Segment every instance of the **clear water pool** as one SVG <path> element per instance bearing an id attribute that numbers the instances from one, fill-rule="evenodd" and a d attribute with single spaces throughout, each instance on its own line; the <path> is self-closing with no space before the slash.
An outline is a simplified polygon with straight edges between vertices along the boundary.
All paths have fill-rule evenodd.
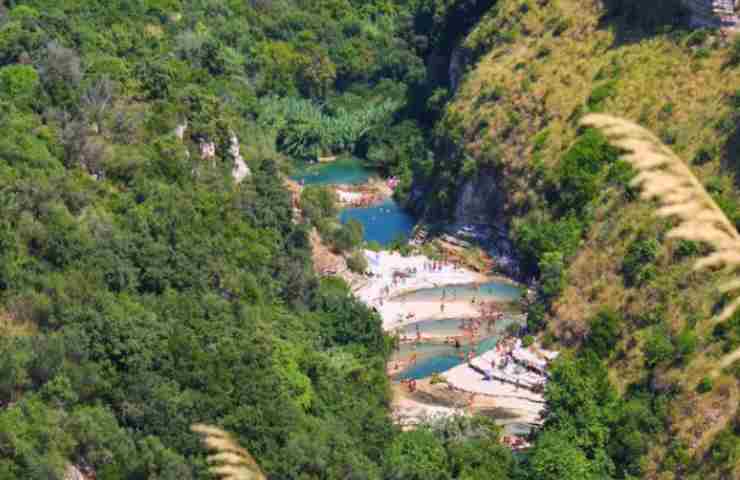
<path id="1" fill-rule="evenodd" d="M 309 185 L 352 184 L 357 184 L 365 182 L 375 174 L 372 171 L 364 167 L 362 163 L 359 159 L 349 157 L 345 157 L 332 162 L 313 164 L 305 164 L 300 166 L 296 175 L 291 178 L 294 180 L 299 181 L 303 180 L 304 184 Z"/>
<path id="2" fill-rule="evenodd" d="M 417 357 L 416 363 L 394 375 L 394 379 L 398 380 L 407 379 L 421 379 L 429 377 L 435 373 L 442 373 L 465 362 L 468 353 L 471 349 L 467 339 L 460 339 L 461 347 L 457 350 L 454 345 L 426 342 L 421 342 L 401 345 L 399 350 L 392 355 L 391 362 L 408 359 L 415 353 Z M 461 323 L 461 319 L 448 319 L 444 320 L 428 320 L 414 323 L 404 328 L 400 333 L 415 336 L 417 324 L 421 334 L 432 334 L 439 336 L 455 335 L 459 336 L 463 333 L 459 328 Z M 475 345 L 475 356 L 495 348 L 501 333 L 507 326 L 517 320 L 512 316 L 505 316 L 503 320 L 497 324 L 496 328 L 489 331 L 483 329 L 481 338 Z M 459 352 L 463 353 L 462 358 Z"/>
<path id="3" fill-rule="evenodd" d="M 468 300 L 473 298 L 491 301 L 508 302 L 513 302 L 519 300 L 522 295 L 522 289 L 515 285 L 505 282 L 493 280 L 485 283 L 479 284 L 457 285 L 424 289 L 409 293 L 398 297 L 398 299 L 403 299 L 409 301 L 439 301 L 444 293 L 446 299 L 457 300 L 463 299 Z"/>
<path id="4" fill-rule="evenodd" d="M 348 208 L 341 211 L 339 219 L 343 224 L 352 219 L 359 221 L 364 227 L 364 236 L 366 241 L 374 241 L 384 246 L 388 245 L 400 236 L 408 238 L 416 223 L 415 218 L 405 211 L 392 199 L 388 199 L 382 203 L 368 207 Z"/>

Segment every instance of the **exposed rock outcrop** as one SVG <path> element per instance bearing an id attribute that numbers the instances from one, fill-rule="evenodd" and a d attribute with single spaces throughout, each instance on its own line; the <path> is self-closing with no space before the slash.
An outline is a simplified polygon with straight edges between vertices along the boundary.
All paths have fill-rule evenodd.
<path id="1" fill-rule="evenodd" d="M 454 213 L 454 219 L 456 223 L 480 223 L 500 225 L 504 222 L 502 215 L 502 207 L 506 199 L 505 193 L 500 189 L 494 172 L 484 171 L 469 179 L 465 180 L 459 191 Z"/>
<path id="2" fill-rule="evenodd" d="M 240 146 L 239 141 L 235 134 L 232 133 L 230 137 L 230 155 L 232 156 L 234 163 L 232 170 L 232 176 L 237 184 L 243 181 L 247 177 L 251 175 L 251 171 L 247 165 L 243 157 L 240 152 Z"/>
<path id="3" fill-rule="evenodd" d="M 201 159 L 205 161 L 206 160 L 211 160 L 215 159 L 216 151 L 215 142 L 202 142 L 200 145 L 200 151 Z"/>
<path id="4" fill-rule="evenodd" d="M 67 467 L 64 474 L 63 480 L 88 480 L 88 477 L 85 476 L 77 466 L 69 464 Z"/>

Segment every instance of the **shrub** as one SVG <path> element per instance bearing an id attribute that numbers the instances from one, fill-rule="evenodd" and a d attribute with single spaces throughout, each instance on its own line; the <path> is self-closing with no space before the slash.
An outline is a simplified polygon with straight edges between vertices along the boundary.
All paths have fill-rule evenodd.
<path id="1" fill-rule="evenodd" d="M 675 352 L 675 348 L 667 331 L 664 327 L 657 327 L 659 328 L 654 328 L 650 336 L 647 340 L 645 347 L 645 353 L 648 366 L 653 367 L 661 363 L 667 362 L 673 359 Z"/>
<path id="2" fill-rule="evenodd" d="M 641 238 L 632 242 L 628 249 L 622 264 L 622 271 L 627 285 L 632 286 L 639 286 L 652 279 L 655 275 L 655 267 L 651 264 L 658 258 L 659 243 L 654 239 L 647 239 Z"/>
<path id="3" fill-rule="evenodd" d="M 527 335 L 522 339 L 522 343 L 523 347 L 527 348 L 533 344 L 535 340 L 533 336 L 531 335 Z"/>
<path id="4" fill-rule="evenodd" d="M 366 258 L 364 254 L 360 251 L 356 251 L 351 255 L 347 259 L 347 265 L 350 270 L 356 273 L 362 273 L 368 270 L 368 263 Z"/>
<path id="5" fill-rule="evenodd" d="M 624 321 L 614 310 L 606 309 L 599 312 L 590 322 L 590 333 L 586 340 L 586 347 L 589 348 L 602 358 L 607 358 L 613 351 L 618 341 L 620 332 L 620 326 Z"/>
<path id="6" fill-rule="evenodd" d="M 447 455 L 443 445 L 428 428 L 421 428 L 400 433 L 392 442 L 385 457 L 387 478 L 396 478 L 410 480 L 441 480 L 448 477 Z"/>
<path id="7" fill-rule="evenodd" d="M 543 129 L 534 136 L 532 140 L 533 151 L 538 152 L 543 150 L 547 144 L 551 132 L 547 129 Z"/>
<path id="8" fill-rule="evenodd" d="M 617 91 L 616 86 L 616 81 L 612 80 L 594 88 L 587 101 L 588 108 L 593 112 L 599 112 L 603 110 L 605 101 L 610 98 L 616 95 Z"/>
<path id="9" fill-rule="evenodd" d="M 4 67 L 0 70 L 0 96 L 12 100 L 17 104 L 24 106 L 28 105 L 34 100 L 34 96 L 38 93 L 38 89 L 40 84 L 39 77 L 36 71 L 32 66 L 17 64 Z"/>
<path id="10" fill-rule="evenodd" d="M 674 253 L 674 259 L 679 260 L 697 255 L 700 251 L 701 246 L 698 242 L 687 240 L 679 240 L 675 248 Z"/>
<path id="11" fill-rule="evenodd" d="M 327 218 L 332 218 L 337 215 L 336 196 L 332 188 L 324 186 L 308 186 L 301 191 L 300 206 L 305 216 L 315 223 L 317 223 L 321 220 Z"/>
<path id="12" fill-rule="evenodd" d="M 359 246 L 363 239 L 364 229 L 361 223 L 355 219 L 351 219 L 333 232 L 331 242 L 335 249 L 341 252 L 351 250 Z"/>
<path id="13" fill-rule="evenodd" d="M 544 218 L 540 215 L 535 214 L 529 216 L 522 222 L 515 224 L 514 231 L 514 240 L 523 260 L 523 267 L 530 273 L 535 273 L 539 271 L 539 262 L 546 252 L 560 252 L 565 259 L 576 251 L 580 242 L 583 227 L 580 221 L 573 217 L 569 217 L 555 221 Z"/>
<path id="14" fill-rule="evenodd" d="M 677 354 L 682 361 L 686 363 L 696 350 L 698 341 L 696 333 L 690 328 L 686 328 L 676 337 L 675 342 Z"/>
<path id="15" fill-rule="evenodd" d="M 505 91 L 502 86 L 496 85 L 491 87 L 487 87 L 481 94 L 479 98 L 479 103 L 490 102 L 496 102 L 505 96 Z"/>
<path id="16" fill-rule="evenodd" d="M 731 426 L 720 432 L 715 438 L 709 453 L 706 458 L 716 465 L 724 465 L 730 468 L 740 462 L 740 448 L 737 447 L 740 445 L 740 432 L 738 419 L 735 419 L 735 427 Z"/>
<path id="17" fill-rule="evenodd" d="M 383 246 L 378 242 L 374 240 L 367 242 L 366 246 L 366 249 L 376 252 L 381 252 L 379 251 L 383 250 Z"/>
<path id="18" fill-rule="evenodd" d="M 697 392 L 702 394 L 710 392 L 713 388 L 714 384 L 713 379 L 709 376 L 705 376 L 700 381 L 697 386 Z"/>
<path id="19" fill-rule="evenodd" d="M 685 42 L 686 46 L 691 47 L 696 46 L 703 45 L 709 37 L 710 33 L 710 29 L 703 28 L 702 29 L 698 29 L 690 33 L 686 38 Z"/>
<path id="20" fill-rule="evenodd" d="M 529 304 L 527 312 L 527 325 L 528 331 L 535 333 L 543 329 L 545 325 L 545 305 L 540 302 Z"/>
<path id="21" fill-rule="evenodd" d="M 545 300 L 549 301 L 558 296 L 566 285 L 566 268 L 562 252 L 556 251 L 554 252 L 547 252 L 543 254 L 539 264 L 539 268 L 541 275 L 541 291 Z"/>
<path id="22" fill-rule="evenodd" d="M 551 184 L 547 195 L 548 199 L 561 214 L 572 213 L 581 214 L 598 195 L 603 188 L 605 178 L 601 174 L 605 166 L 615 164 L 618 160 L 618 150 L 609 145 L 605 137 L 598 131 L 589 129 L 573 144 L 560 160 L 554 172 L 556 184 Z"/>

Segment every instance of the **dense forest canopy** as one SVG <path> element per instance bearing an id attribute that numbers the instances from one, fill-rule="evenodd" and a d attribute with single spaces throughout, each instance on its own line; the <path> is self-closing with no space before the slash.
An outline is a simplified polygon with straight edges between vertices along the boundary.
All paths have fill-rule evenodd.
<path id="1" fill-rule="evenodd" d="M 100 479 L 207 479 L 205 455 L 189 425 L 201 421 L 232 431 L 272 478 L 593 480 L 641 478 L 653 444 L 668 444 L 659 462 L 664 472 L 731 475 L 740 459 L 738 418 L 729 421 L 700 458 L 692 458 L 685 442 L 670 440 L 672 403 L 683 390 L 661 385 L 661 371 L 684 368 L 703 344 L 691 328 L 669 324 L 662 302 L 671 293 L 656 287 L 661 239 L 650 226 L 634 234 L 620 255 L 619 276 L 628 288 L 652 287 L 650 308 L 621 310 L 604 304 L 583 318 L 590 332 L 552 367 L 544 426 L 528 455 L 516 457 L 499 443 L 499 429 L 485 418 L 454 418 L 402 433 L 389 419 L 390 390 L 384 366 L 394 342 L 383 333 L 380 317 L 354 298 L 343 280 L 317 277 L 312 269 L 309 226 L 293 222 L 293 204 L 281 178 L 291 172 L 293 160 L 351 153 L 383 174 L 399 176 L 398 198 L 409 204 L 413 188 L 426 190 L 427 216 L 448 218 L 464 180 L 490 170 L 527 180 L 526 193 L 514 192 L 512 233 L 526 273 L 539 280 L 539 297 L 527 313 L 531 331 L 545 330 L 569 282 L 568 269 L 594 225 L 605 224 L 599 210 L 607 193 L 626 203 L 637 197 L 627 184 L 634 174 L 600 132 L 574 128 L 581 113 L 615 107 L 623 68 L 618 58 L 593 75 L 597 84 L 573 111 L 542 112 L 553 104 L 533 105 L 532 89 L 549 78 L 534 69 L 548 62 L 561 39 L 582 40 L 573 25 L 572 1 L 405 0 L 0 0 L 0 480 L 62 478 L 69 464 Z M 657 2 L 667 8 L 645 10 L 645 1 L 598 2 L 599 21 L 624 23 L 647 37 L 666 31 L 664 50 L 683 49 L 708 59 L 707 37 L 674 28 L 684 15 L 676 0 Z M 475 68 L 509 55 L 528 33 L 545 41 L 529 59 L 506 65 L 513 77 L 455 94 L 447 77 L 450 57 L 462 45 L 467 63 L 466 80 L 476 82 Z M 645 375 L 617 387 L 612 367 L 630 354 L 625 340 L 628 321 L 643 327 L 634 343 L 644 355 Z M 740 315 L 704 336 L 729 352 L 740 343 Z M 740 217 L 732 180 L 716 175 L 710 186 L 729 216 Z M 712 123 L 726 138 L 736 134 L 740 92 L 726 104 L 735 112 Z M 683 145 L 698 165 L 718 156 L 718 144 L 701 149 Z M 240 182 L 233 177 L 236 141 L 251 173 Z M 322 192 L 310 191 L 302 201 L 324 218 Z M 696 255 L 703 247 L 688 242 L 675 248 L 676 259 Z M 740 64 L 740 42 L 722 65 L 730 73 Z M 674 104 L 644 118 L 671 119 Z M 526 158 L 527 166 L 506 166 L 509 158 Z M 676 134 L 666 128 L 660 136 L 676 143 Z M 466 116 L 471 105 L 492 110 Z M 561 340 L 550 330 L 542 335 L 550 342 Z M 544 117 L 561 129 L 546 129 Z M 711 377 L 700 390 L 712 391 Z"/>
<path id="2" fill-rule="evenodd" d="M 270 474 L 286 478 L 317 474 L 323 477 L 377 476 L 384 448 L 392 438 L 384 364 L 389 345 L 375 315 L 354 300 L 341 282 L 319 281 L 312 272 L 307 227 L 293 224 L 290 198 L 281 181 L 291 138 L 304 134 L 291 112 L 269 113 L 268 97 L 322 111 L 320 118 L 307 117 L 308 129 L 328 132 L 329 139 L 297 139 L 295 145 L 350 151 L 376 126 L 378 111 L 386 122 L 404 104 L 409 84 L 423 81 L 423 64 L 403 34 L 400 6 L 380 2 L 108 1 L 6 1 L 0 27 L 0 121 L 4 133 L 0 145 L 0 327 L 0 479 L 59 478 L 68 463 L 95 471 L 98 478 L 203 478 L 203 454 L 188 426 L 197 420 L 218 424 L 238 434 Z M 230 136 L 238 137 L 253 174 L 238 186 L 231 178 Z M 216 159 L 201 160 L 200 146 L 214 141 Z M 178 125 L 186 125 L 182 140 L 175 134 Z"/>

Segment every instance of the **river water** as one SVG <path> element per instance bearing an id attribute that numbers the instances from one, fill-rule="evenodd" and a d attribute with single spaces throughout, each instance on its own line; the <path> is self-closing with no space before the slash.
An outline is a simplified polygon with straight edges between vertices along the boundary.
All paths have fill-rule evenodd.
<path id="1" fill-rule="evenodd" d="M 367 182 L 371 177 L 375 176 L 373 172 L 363 166 L 361 162 L 357 159 L 349 157 L 342 157 L 333 162 L 312 164 L 302 164 L 298 167 L 297 172 L 292 178 L 297 181 L 303 180 L 304 184 L 309 185 L 350 184 L 358 184 Z"/>
<path id="2" fill-rule="evenodd" d="M 522 323 L 518 302 L 523 292 L 519 287 L 504 281 L 490 281 L 482 284 L 445 286 L 418 290 L 399 297 L 409 301 L 438 301 L 443 295 L 451 300 L 495 301 L 500 304 L 505 316 L 490 329 L 483 328 L 481 336 L 474 346 L 469 345 L 467 339 L 461 339 L 459 349 L 453 344 L 443 344 L 444 337 L 461 337 L 461 319 L 449 319 L 421 320 L 405 327 L 397 333 L 413 338 L 418 332 L 423 336 L 433 336 L 436 340 L 402 344 L 389 361 L 402 363 L 412 356 L 416 357 L 416 363 L 394 373 L 394 380 L 427 378 L 435 373 L 442 373 L 462 363 L 472 347 L 477 355 L 493 349 L 506 328 L 513 323 Z M 363 224 L 366 241 L 375 241 L 385 247 L 399 237 L 407 238 L 415 226 L 415 219 L 390 198 L 382 203 L 371 207 L 348 208 L 341 211 L 339 219 L 343 224 L 353 218 Z M 353 184 L 365 182 L 374 175 L 356 159 L 340 159 L 335 162 L 301 167 L 294 179 L 308 185 Z M 509 433 L 525 433 L 529 428 L 513 423 L 505 427 Z"/>
<path id="3" fill-rule="evenodd" d="M 377 242 L 383 246 L 388 246 L 395 240 L 400 238 L 405 241 L 411 233 L 416 223 L 415 219 L 405 211 L 392 199 L 387 199 L 383 203 L 369 207 L 347 208 L 340 213 L 340 222 L 345 223 L 351 219 L 357 220 L 364 226 L 365 240 Z"/>
<path id="4" fill-rule="evenodd" d="M 343 224 L 353 218 L 363 225 L 365 233 L 365 240 L 377 242 L 382 246 L 386 247 L 398 238 L 407 239 L 411 233 L 416 223 L 414 217 L 400 207 L 393 199 L 389 198 L 380 204 L 367 207 L 349 208 L 342 210 L 339 219 Z M 349 157 L 343 157 L 333 162 L 314 164 L 305 164 L 298 167 L 297 172 L 292 178 L 297 181 L 302 181 L 306 185 L 357 184 L 364 183 L 375 176 L 373 172 L 363 166 L 360 160 Z"/>

